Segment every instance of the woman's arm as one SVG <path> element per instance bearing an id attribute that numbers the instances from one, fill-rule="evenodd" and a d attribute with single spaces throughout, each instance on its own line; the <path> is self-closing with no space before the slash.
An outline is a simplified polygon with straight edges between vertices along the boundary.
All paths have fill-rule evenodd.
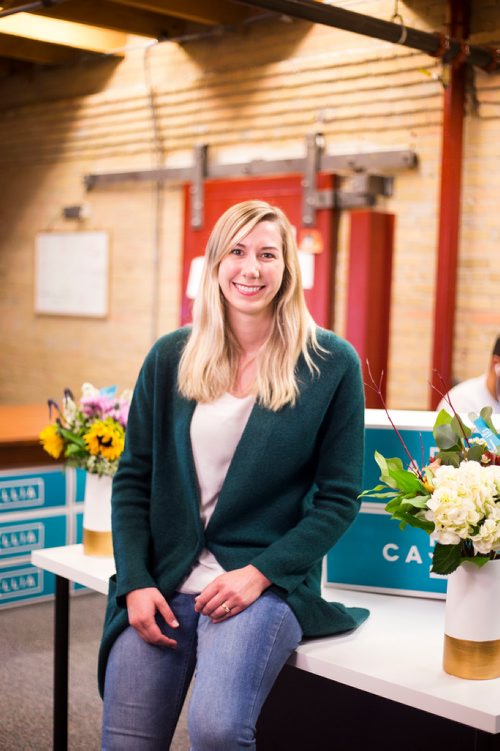
<path id="1" fill-rule="evenodd" d="M 127 426 L 125 446 L 113 484 L 112 507 L 112 527 L 114 552 L 117 569 L 117 596 L 119 603 L 128 592 L 140 588 L 153 587 L 157 586 L 148 569 L 148 554 L 150 539 L 149 508 L 150 502 L 153 447 L 152 442 L 152 433 L 155 355 L 153 350 L 146 359 L 139 375 L 134 391 Z"/>
<path id="2" fill-rule="evenodd" d="M 361 489 L 364 443 L 364 394 L 359 361 L 352 349 L 340 382 L 332 397 L 321 426 L 318 444 L 318 453 L 314 482 L 316 489 L 313 498 L 313 504 L 298 524 L 253 559 L 252 564 L 274 584 L 291 593 L 305 578 L 314 564 L 321 560 L 351 524 L 358 512 L 360 503 L 358 496 Z"/>

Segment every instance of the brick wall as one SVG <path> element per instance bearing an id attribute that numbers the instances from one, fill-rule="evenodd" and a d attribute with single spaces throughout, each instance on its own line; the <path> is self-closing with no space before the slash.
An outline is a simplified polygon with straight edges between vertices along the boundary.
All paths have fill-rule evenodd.
<path id="1" fill-rule="evenodd" d="M 53 69 L 0 80 L 0 168 L 4 187 L 0 199 L 0 313 L 4 362 L 0 375 L 0 403 L 31 402 L 59 395 L 66 385 L 78 391 L 81 381 L 130 386 L 153 337 L 178 325 L 182 231 L 182 187 L 173 185 L 164 191 L 161 212 L 162 234 L 158 258 L 155 254 L 155 185 L 126 183 L 85 193 L 82 180 L 86 173 L 153 166 L 156 159 L 143 51 L 131 37 L 130 50 L 122 62 L 85 63 L 70 69 Z M 393 408 L 426 408 L 431 357 L 441 135 L 442 91 L 440 64 L 421 53 L 330 28 L 279 19 L 262 22 L 220 36 L 181 45 L 165 43 L 152 48 L 146 56 L 159 126 L 165 166 L 191 165 L 193 145 L 202 141 L 210 144 L 210 159 L 223 162 L 302 156 L 306 133 L 323 131 L 329 152 L 413 147 L 419 156 L 419 168 L 398 173 L 393 198 L 380 200 L 379 207 L 396 213 L 390 354 L 389 402 Z M 483 371 L 492 341 L 500 329 L 496 304 L 498 297 L 498 165 L 500 157 L 500 73 L 472 72 L 465 134 L 463 208 L 453 372 L 458 380 Z M 111 232 L 110 312 L 105 320 L 38 316 L 34 314 L 34 242 L 37 231 L 77 228 L 59 217 L 63 206 L 86 200 L 93 214 L 84 226 Z M 407 25 L 430 31 L 445 31 L 445 1 L 414 0 L 398 5 Z M 474 2 L 471 42 L 496 42 L 500 35 L 500 7 L 489 0 Z M 344 329 L 348 215 L 341 218 L 339 254 L 335 284 L 335 328 L 341 335 Z M 392 0 L 345 2 L 336 3 L 361 13 L 389 19 L 394 7 Z M 153 304 L 155 289 L 161 295 L 158 308 Z"/>

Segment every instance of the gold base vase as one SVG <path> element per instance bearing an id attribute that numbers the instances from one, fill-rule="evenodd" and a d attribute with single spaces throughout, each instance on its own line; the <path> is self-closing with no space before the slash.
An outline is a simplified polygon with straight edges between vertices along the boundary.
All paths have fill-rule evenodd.
<path id="1" fill-rule="evenodd" d="M 470 563 L 464 563 L 448 577 L 445 617 L 445 634 L 443 667 L 447 673 L 464 679 L 492 679 L 500 677 L 500 560 L 493 560 L 480 568 Z"/>
<path id="2" fill-rule="evenodd" d="M 83 524 L 83 546 L 84 554 L 91 556 L 104 557 L 113 557 L 111 526 L 111 502 L 112 476 L 100 476 L 86 472 Z"/>

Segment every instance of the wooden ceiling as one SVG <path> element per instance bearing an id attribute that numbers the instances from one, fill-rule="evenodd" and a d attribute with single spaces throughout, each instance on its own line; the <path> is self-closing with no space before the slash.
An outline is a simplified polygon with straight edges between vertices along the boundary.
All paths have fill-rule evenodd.
<path id="1" fill-rule="evenodd" d="M 246 22 L 251 16 L 261 15 L 264 11 L 227 0 L 60 0 L 40 2 L 30 2 L 26 0 L 0 0 L 0 69 L 6 70 L 26 65 L 59 65 L 70 64 L 88 55 L 123 55 L 123 49 L 127 44 L 129 35 L 137 35 L 152 39 L 166 39 L 201 33 L 217 26 L 237 26 Z"/>

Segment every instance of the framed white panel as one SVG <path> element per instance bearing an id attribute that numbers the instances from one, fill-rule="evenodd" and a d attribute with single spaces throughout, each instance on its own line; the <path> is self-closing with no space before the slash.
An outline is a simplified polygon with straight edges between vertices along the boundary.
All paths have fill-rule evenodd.
<path id="1" fill-rule="evenodd" d="M 108 312 L 109 284 L 109 240 L 108 233 L 103 231 L 83 231 L 79 232 L 47 232 L 39 233 L 36 238 L 35 257 L 35 313 L 40 314 L 68 316 L 105 317 Z"/>

